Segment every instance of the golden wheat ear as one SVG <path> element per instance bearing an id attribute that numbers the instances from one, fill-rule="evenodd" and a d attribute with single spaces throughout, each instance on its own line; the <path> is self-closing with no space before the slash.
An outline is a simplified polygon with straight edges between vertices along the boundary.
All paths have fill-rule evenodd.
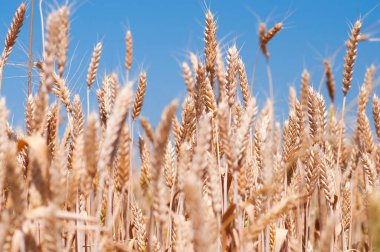
<path id="1" fill-rule="evenodd" d="M 86 79 L 88 89 L 91 89 L 92 84 L 94 83 L 98 68 L 100 60 L 100 58 L 102 50 L 102 43 L 98 42 L 94 48 L 93 52 L 89 66 L 87 76 L 87 81 Z"/>
<path id="2" fill-rule="evenodd" d="M 362 24 L 361 20 L 357 20 L 354 25 L 351 31 L 351 34 L 348 41 L 346 42 L 346 46 L 347 48 L 344 62 L 343 81 L 342 79 L 343 86 L 342 91 L 345 97 L 347 93 L 351 86 L 353 71 L 357 53 L 357 49 L 359 40 L 360 31 Z"/>
<path id="3" fill-rule="evenodd" d="M 216 23 L 214 20 L 214 17 L 210 10 L 206 12 L 206 23 L 204 35 L 205 47 L 204 52 L 205 58 L 205 62 L 206 70 L 209 74 L 209 80 L 212 88 L 213 86 L 214 88 L 214 81 L 216 69 L 215 68 L 216 59 L 217 51 L 216 53 L 217 43 L 216 32 L 217 28 Z"/>
<path id="4" fill-rule="evenodd" d="M 72 118 L 73 122 L 71 134 L 71 140 L 69 150 L 67 166 L 70 171 L 73 167 L 73 157 L 77 147 L 77 143 L 79 136 L 83 135 L 84 125 L 84 115 L 82 107 L 82 104 L 79 95 L 75 95 L 73 103 Z"/>
<path id="5" fill-rule="evenodd" d="M 333 74 L 331 65 L 329 61 L 327 60 L 323 60 L 323 64 L 325 69 L 326 83 L 326 84 L 331 102 L 334 103 L 335 95 L 335 82 Z"/>
<path id="6" fill-rule="evenodd" d="M 57 63 L 59 76 L 62 78 L 64 73 L 65 68 L 67 61 L 67 54 L 69 43 L 69 14 L 69 9 L 67 6 L 63 6 L 58 10 L 60 15 L 60 20 L 61 20 L 60 24 L 58 37 L 57 52 Z"/>
<path id="7" fill-rule="evenodd" d="M 139 143 L 138 141 L 141 162 L 140 185 L 142 189 L 143 189 L 145 193 L 149 190 L 151 178 L 151 170 L 150 153 L 145 141 L 142 137 L 139 137 Z"/>
<path id="8" fill-rule="evenodd" d="M 26 8 L 26 7 L 25 3 L 22 3 L 17 9 L 15 14 L 11 25 L 7 33 L 3 51 L 1 55 L 0 62 L 0 91 L 1 93 L 2 81 L 2 76 L 4 67 L 15 44 L 19 33 L 23 24 L 25 16 Z"/>
<path id="9" fill-rule="evenodd" d="M 231 108 L 235 102 L 237 90 L 237 85 L 236 76 L 238 68 L 238 60 L 239 56 L 238 51 L 236 47 L 236 45 L 234 45 L 228 50 L 227 63 L 226 87 L 229 107 L 230 106 Z"/>
<path id="10" fill-rule="evenodd" d="M 130 30 L 126 32 L 126 52 L 125 65 L 128 72 L 130 71 L 132 63 L 133 55 L 133 45 L 132 34 Z"/>
<path id="11" fill-rule="evenodd" d="M 146 73 L 144 72 L 143 71 L 140 75 L 138 85 L 136 92 L 134 105 L 133 106 L 132 115 L 132 119 L 135 121 L 139 115 L 140 115 L 144 100 L 144 98 L 146 90 L 147 80 Z"/>
<path id="12" fill-rule="evenodd" d="M 185 82 L 188 95 L 192 96 L 193 94 L 194 96 L 194 81 L 191 70 L 189 66 L 186 62 L 184 62 L 182 63 L 182 67 L 183 77 Z"/>
<path id="13" fill-rule="evenodd" d="M 116 155 L 121 132 L 129 111 L 129 109 L 132 104 L 132 89 L 131 85 L 127 85 L 121 89 L 115 103 L 113 111 L 108 123 L 107 124 L 104 140 L 99 156 L 98 170 L 100 174 L 101 173 L 105 172 L 112 164 Z"/>
<path id="14" fill-rule="evenodd" d="M 261 23 L 259 27 L 259 39 L 261 50 L 265 57 L 269 58 L 269 53 L 267 49 L 267 45 L 270 40 L 279 32 L 281 31 L 283 27 L 283 23 L 281 21 L 280 23 L 276 23 L 273 27 L 266 32 L 266 28 L 264 23 Z"/>
<path id="15" fill-rule="evenodd" d="M 4 66 L 11 52 L 13 47 L 16 42 L 17 38 L 23 24 L 24 19 L 26 10 L 26 6 L 23 2 L 17 9 L 15 14 L 11 25 L 7 33 L 6 39 L 4 45 L 4 49 L 2 55 L 1 54 L 0 66 Z"/>
<path id="16" fill-rule="evenodd" d="M 248 80 L 246 72 L 245 65 L 242 59 L 239 59 L 238 64 L 238 69 L 239 79 L 242 95 L 244 103 L 244 106 L 247 107 L 249 101 L 252 97 L 252 96 L 249 89 Z"/>
<path id="17" fill-rule="evenodd" d="M 148 119 L 142 116 L 140 118 L 140 122 L 141 126 L 143 129 L 147 137 L 152 144 L 154 141 L 154 130 L 152 126 L 148 120 Z"/>

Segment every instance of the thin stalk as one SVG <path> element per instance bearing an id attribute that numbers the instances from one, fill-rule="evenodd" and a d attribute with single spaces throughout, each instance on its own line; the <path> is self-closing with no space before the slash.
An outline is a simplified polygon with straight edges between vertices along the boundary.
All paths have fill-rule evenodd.
<path id="1" fill-rule="evenodd" d="M 106 224 L 105 224 L 108 228 L 109 226 L 111 231 L 112 229 L 112 224 L 113 206 L 113 198 L 114 200 L 113 194 L 114 196 L 113 191 L 114 184 L 113 179 L 114 175 L 111 175 L 109 181 L 108 191 L 107 200 L 106 220 Z"/>
<path id="2" fill-rule="evenodd" d="M 85 233 L 82 231 L 78 229 L 76 231 L 77 238 L 76 241 L 78 251 L 84 251 L 83 247 L 84 248 L 86 247 L 85 240 Z M 81 214 L 79 204 L 79 192 L 77 189 L 76 194 L 76 213 L 80 215 Z M 76 220 L 76 226 L 84 226 L 84 224 L 82 221 L 78 220 L 77 222 Z M 84 243 L 84 247 L 83 245 Z"/>
<path id="3" fill-rule="evenodd" d="M 98 200 L 96 216 L 97 220 L 101 219 L 100 218 L 102 205 L 103 192 L 105 185 L 105 172 L 104 172 L 100 174 L 99 183 Z M 100 231 L 101 233 L 100 226 L 98 226 L 98 228 L 95 233 L 95 241 L 99 244 L 96 244 L 95 249 L 96 252 L 99 251 Z"/>
<path id="4" fill-rule="evenodd" d="M 65 182 L 65 198 L 64 209 L 67 210 L 68 210 L 69 194 L 69 173 L 67 173 L 65 177 L 66 177 Z"/>
<path id="5" fill-rule="evenodd" d="M 346 96 L 344 96 L 343 101 L 341 117 L 340 131 L 339 136 L 339 144 L 338 151 L 337 162 L 336 166 L 338 170 L 340 163 L 341 152 L 342 144 L 342 135 L 344 119 L 344 115 L 346 100 Z"/>
<path id="6" fill-rule="evenodd" d="M 319 83 L 318 88 L 318 93 L 322 92 L 321 91 L 322 86 L 325 79 L 325 75 L 323 75 Z"/>
<path id="7" fill-rule="evenodd" d="M 171 190 L 170 198 L 169 211 L 168 231 L 167 235 L 167 239 L 166 243 L 169 248 L 169 252 L 173 251 L 172 250 L 172 245 L 170 245 L 170 243 L 172 239 L 172 212 L 173 200 L 175 191 L 176 175 L 176 169 L 174 175 L 173 184 Z M 171 246 L 168 246 L 169 245 Z"/>
<path id="8" fill-rule="evenodd" d="M 308 199 L 306 203 L 304 205 L 304 236 L 303 247 L 303 251 L 306 251 L 308 239 L 308 225 L 309 213 L 308 209 L 309 207 L 310 199 Z"/>
<path id="9" fill-rule="evenodd" d="M 221 230 L 221 216 L 220 211 L 217 215 L 217 224 L 218 230 L 217 245 L 217 251 L 220 252 L 221 252 L 222 247 L 221 244 L 221 238 L 220 234 Z"/>
<path id="10" fill-rule="evenodd" d="M 214 126 L 217 129 L 215 133 L 216 143 L 216 147 L 217 161 L 218 171 L 219 177 L 220 179 L 220 173 L 219 175 L 220 169 L 220 151 L 219 140 L 219 136 L 218 125 L 217 120 L 213 120 Z M 220 235 L 221 223 L 221 218 L 220 213 L 217 214 L 218 228 L 218 233 L 217 237 L 218 245 L 218 252 L 221 252 L 221 239 Z M 222 188 L 222 182 L 219 178 L 218 180 L 219 185 L 220 183 L 220 188 Z"/>
<path id="11" fill-rule="evenodd" d="M 87 96 L 87 116 L 89 116 L 90 112 L 90 89 L 88 86 L 86 94 Z"/>
<path id="12" fill-rule="evenodd" d="M 40 15 L 41 29 L 42 41 L 43 55 L 45 52 L 45 46 L 44 31 L 44 21 L 42 8 L 42 4 L 43 0 L 40 0 L 39 5 L 40 11 Z"/>
<path id="13" fill-rule="evenodd" d="M 272 77 L 271 70 L 269 62 L 269 58 L 267 58 L 266 61 L 267 76 L 268 76 L 269 87 L 270 97 L 271 101 L 274 101 L 273 88 L 273 82 Z"/>
<path id="14" fill-rule="evenodd" d="M 350 219 L 350 223 L 348 232 L 347 243 L 348 249 L 352 248 L 352 227 L 353 223 L 352 222 L 352 218 L 353 214 L 352 213 L 353 209 L 351 206 L 350 214 L 351 218 Z M 350 197 L 352 200 L 352 188 L 354 187 L 350 187 Z"/>
<path id="15" fill-rule="evenodd" d="M 223 207 L 224 213 L 227 209 L 228 204 L 227 201 L 227 184 L 228 180 L 227 182 L 228 172 L 228 166 L 227 164 L 225 171 L 224 181 L 223 194 L 224 198 L 223 199 Z"/>
<path id="16" fill-rule="evenodd" d="M 347 233 L 348 232 L 344 231 L 343 222 L 342 224 L 342 246 L 343 252 L 346 252 L 347 250 L 347 240 L 346 242 L 347 235 L 346 237 Z"/>
<path id="17" fill-rule="evenodd" d="M 255 58 L 254 62 L 253 67 L 251 78 L 250 84 L 251 88 L 251 92 L 252 92 L 254 81 L 255 74 L 257 65 L 258 64 L 258 60 L 259 56 L 260 48 L 257 48 L 256 55 L 255 53 Z"/>
<path id="18" fill-rule="evenodd" d="M 128 189 L 127 202 L 127 207 L 126 234 L 126 240 L 130 239 L 129 238 L 129 234 L 130 218 L 131 218 L 130 213 L 130 208 L 132 193 L 133 186 L 132 188 L 133 180 L 132 162 L 130 162 L 129 173 Z M 131 144 L 133 147 L 133 136 L 134 120 L 132 123 L 131 116 L 129 116 L 129 123 L 131 131 L 130 135 L 131 141 L 130 145 Z M 132 155 L 132 148 L 130 148 L 130 152 L 129 154 L 131 159 Z"/>
<path id="19" fill-rule="evenodd" d="M 226 165 L 224 180 L 223 195 L 223 207 L 224 213 L 227 209 L 228 205 L 227 199 L 228 201 L 228 191 L 227 187 L 228 181 L 228 165 Z M 229 127 L 230 129 L 232 119 L 231 114 L 231 107 L 229 110 Z"/>
<path id="20" fill-rule="evenodd" d="M 213 120 L 214 126 L 217 129 L 216 132 L 215 136 L 214 136 L 216 140 L 216 147 L 217 161 L 218 171 L 220 171 L 220 151 L 219 140 L 219 136 L 218 125 L 217 120 Z"/>
<path id="21" fill-rule="evenodd" d="M 33 31 L 34 13 L 34 6 L 35 0 L 32 0 L 31 7 L 30 27 L 29 39 L 29 43 L 28 60 L 28 97 L 30 96 L 31 92 L 31 88 L 32 72 L 31 74 L 32 68 L 32 49 L 33 35 Z"/>
<path id="22" fill-rule="evenodd" d="M 2 79 L 4 66 L 2 60 L 0 60 L 0 93 L 1 95 L 2 85 Z"/>
<path id="23" fill-rule="evenodd" d="M 128 189 L 127 202 L 127 206 L 126 225 L 126 238 L 127 242 L 129 238 L 130 215 L 130 210 L 129 212 L 130 207 L 132 190 L 133 176 L 132 166 L 132 162 L 130 162 L 129 173 Z M 130 151 L 129 155 L 131 160 L 132 155 L 133 139 L 133 131 L 134 121 L 132 122 L 131 116 L 129 112 L 129 116 L 128 118 L 129 122 L 130 134 L 131 144 Z M 129 78 L 129 70 L 127 70 L 126 77 L 126 83 L 128 86 Z"/>
<path id="24" fill-rule="evenodd" d="M 236 211 L 237 215 L 239 215 L 238 206 L 238 196 L 237 179 L 237 173 L 234 168 L 233 171 L 233 199 L 234 203 L 237 207 Z"/>
<path id="25" fill-rule="evenodd" d="M 147 233 L 148 238 L 147 247 L 146 251 L 150 252 L 153 251 L 152 248 L 152 241 L 153 235 L 152 235 L 154 231 L 153 222 L 153 206 L 150 207 L 150 212 L 148 224 Z"/>
<path id="26" fill-rule="evenodd" d="M 261 251 L 265 251 L 266 252 L 265 249 L 265 239 L 264 230 L 262 230 L 260 234 L 261 249 Z"/>

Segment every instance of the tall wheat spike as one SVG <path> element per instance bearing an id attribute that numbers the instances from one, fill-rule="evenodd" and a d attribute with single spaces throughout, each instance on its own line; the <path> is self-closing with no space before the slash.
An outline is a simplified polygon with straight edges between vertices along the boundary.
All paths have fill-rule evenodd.
<path id="1" fill-rule="evenodd" d="M 0 62 L 0 90 L 1 92 L 3 70 L 5 65 L 14 46 L 16 42 L 19 33 L 23 24 L 26 10 L 26 6 L 23 2 L 17 9 L 15 14 L 11 25 L 7 33 L 3 51 L 1 55 Z"/>

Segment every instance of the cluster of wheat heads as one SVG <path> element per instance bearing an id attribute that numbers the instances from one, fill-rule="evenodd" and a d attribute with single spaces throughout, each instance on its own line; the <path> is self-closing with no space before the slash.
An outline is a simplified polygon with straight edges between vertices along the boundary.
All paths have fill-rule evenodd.
<path id="1" fill-rule="evenodd" d="M 380 97 L 371 94 L 374 87 L 375 66 L 368 67 L 359 95 L 355 129 L 351 135 L 346 134 L 344 120 L 345 97 L 341 114 L 334 111 L 335 82 L 330 61 L 324 61 L 326 83 L 331 103 L 328 109 L 324 97 L 311 86 L 307 69 L 302 74 L 299 99 L 294 88 L 290 88 L 288 119 L 281 123 L 275 120 L 274 101 L 269 98 L 260 111 L 252 94 L 244 64 L 235 45 L 228 49 L 226 62 L 222 56 L 221 47 L 216 36 L 217 25 L 211 12 L 206 13 L 204 56 L 190 54 L 190 64 L 184 62 L 182 67 L 187 93 L 181 107 L 176 99 L 166 107 L 155 130 L 141 114 L 147 83 L 146 72 L 140 74 L 135 93 L 131 85 L 120 85 L 116 73 L 106 75 L 96 93 L 98 100 L 98 114 L 88 112 L 90 91 L 96 77 L 102 49 L 101 42 L 95 46 L 87 73 L 87 116 L 84 112 L 80 95 L 72 95 L 65 74 L 69 28 L 69 10 L 65 5 L 49 14 L 46 23 L 43 60 L 34 64 L 40 73 L 40 87 L 38 93 L 28 96 L 25 109 L 25 132 L 13 130 L 7 120 L 9 115 L 4 98 L 0 99 L 0 243 L 1 251 L 315 251 L 375 251 L 379 250 L 380 214 L 378 176 L 380 169 Z M 344 98 L 350 88 L 358 45 L 362 40 L 360 19 L 353 26 L 346 44 L 342 85 Z M 5 47 L 0 60 L 0 78 L 24 20 L 26 5 L 20 4 L 6 38 Z M 267 31 L 264 24 L 259 25 L 259 48 L 265 57 L 269 58 L 268 43 L 282 28 L 282 22 Z M 129 30 L 126 35 L 126 50 L 125 65 L 128 79 L 132 64 L 132 35 Z M 375 134 L 372 133 L 366 107 L 371 97 Z M 139 121 L 144 135 L 134 135 L 133 129 Z M 134 161 L 133 153 L 138 153 L 140 161 Z M 50 92 L 56 98 L 49 103 Z"/>

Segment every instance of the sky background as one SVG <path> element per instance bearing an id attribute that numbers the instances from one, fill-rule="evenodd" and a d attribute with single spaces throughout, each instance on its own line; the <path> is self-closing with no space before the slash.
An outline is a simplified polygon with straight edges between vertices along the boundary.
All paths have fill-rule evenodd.
<path id="1" fill-rule="evenodd" d="M 253 63 L 258 46 L 257 30 L 259 21 L 266 21 L 268 27 L 282 20 L 285 28 L 269 43 L 270 63 L 273 77 L 276 117 L 281 121 L 286 118 L 289 86 L 294 85 L 298 92 L 300 85 L 300 75 L 305 67 L 311 72 L 313 86 L 318 87 L 323 75 L 323 58 L 331 58 L 337 52 L 333 65 L 336 82 L 337 106 L 342 102 L 341 85 L 344 50 L 340 50 L 348 37 L 351 24 L 360 17 L 364 17 L 362 32 L 371 34 L 375 38 L 380 37 L 380 7 L 376 7 L 379 2 L 373 1 L 321 0 L 317 1 L 305 0 L 282 1 L 242 0 L 205 1 L 193 0 L 158 0 L 98 0 L 80 1 L 68 1 L 71 11 L 71 17 L 69 55 L 70 65 L 66 70 L 68 86 L 73 93 L 80 93 L 85 104 L 86 75 L 93 47 L 100 40 L 103 44 L 103 51 L 96 81 L 91 92 L 91 109 L 97 111 L 96 90 L 105 74 L 115 71 L 119 74 L 120 79 L 124 81 L 125 34 L 128 29 L 132 30 L 134 51 L 131 77 L 137 79 L 140 70 L 147 70 L 148 84 L 142 114 L 156 124 L 160 117 L 162 109 L 174 98 L 184 99 L 185 87 L 181 71 L 181 62 L 187 60 L 190 51 L 203 55 L 204 44 L 203 40 L 205 11 L 210 8 L 215 15 L 218 24 L 217 37 L 221 42 L 224 54 L 231 45 L 236 44 L 246 65 L 249 78 L 251 77 Z M 23 125 L 23 116 L 27 90 L 27 58 L 31 0 L 27 0 L 27 18 L 16 45 L 4 71 L 2 96 L 6 97 L 8 107 L 11 111 L 11 118 L 15 127 Z M 358 88 L 362 82 L 366 67 L 372 64 L 378 65 L 380 53 L 380 42 L 364 42 L 359 46 L 352 87 L 348 95 L 348 103 L 358 95 Z M 260 54 L 253 90 L 260 106 L 264 104 L 269 92 L 264 57 Z M 4 40 L 15 10 L 21 1 L 13 0 L 0 0 L 0 41 Z M 41 29 L 38 0 L 36 0 L 33 45 L 33 60 L 41 59 Z M 44 1 L 42 6 L 44 17 L 65 1 Z M 33 91 L 37 92 L 38 82 L 35 77 Z M 321 91 L 326 94 L 326 89 L 324 84 Z M 4 42 L 0 42 L 1 51 Z M 39 74 L 34 70 L 34 77 Z"/>

